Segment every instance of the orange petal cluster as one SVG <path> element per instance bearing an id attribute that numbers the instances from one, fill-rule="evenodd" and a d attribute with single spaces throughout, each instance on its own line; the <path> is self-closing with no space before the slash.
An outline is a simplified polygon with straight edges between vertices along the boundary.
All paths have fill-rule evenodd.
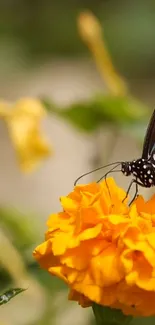
<path id="1" fill-rule="evenodd" d="M 65 281 L 70 288 L 69 299 L 78 301 L 81 306 L 86 307 L 95 302 L 104 306 L 121 309 L 125 314 L 146 316 L 155 315 L 155 195 L 147 203 L 140 195 L 129 208 L 126 200 L 122 202 L 126 195 L 125 191 L 118 187 L 112 178 L 108 178 L 106 182 L 97 183 L 93 183 L 86 185 L 78 185 L 74 189 L 68 196 L 60 198 L 63 211 L 50 216 L 47 224 L 48 228 L 45 237 L 45 241 L 34 250 L 33 255 L 40 265 L 50 273 L 57 276 Z"/>

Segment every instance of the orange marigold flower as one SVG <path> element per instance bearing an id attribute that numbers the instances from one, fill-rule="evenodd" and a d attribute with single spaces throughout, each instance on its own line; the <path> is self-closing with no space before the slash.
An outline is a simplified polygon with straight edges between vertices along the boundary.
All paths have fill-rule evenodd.
<path id="1" fill-rule="evenodd" d="M 155 315 L 155 195 L 146 203 L 140 195 L 129 208 L 126 201 L 122 203 L 126 193 L 116 185 L 113 179 L 109 178 L 106 182 L 104 181 L 99 184 L 95 183 L 84 185 L 79 185 L 66 197 L 60 199 L 64 211 L 51 215 L 47 223 L 48 227 L 45 237 L 45 241 L 34 250 L 34 256 L 41 266 L 52 274 L 57 276 L 65 281 L 70 288 L 69 299 L 78 301 L 81 306 L 85 307 L 89 306 L 94 302 L 104 306 L 121 309 L 125 314 L 146 316 Z"/>

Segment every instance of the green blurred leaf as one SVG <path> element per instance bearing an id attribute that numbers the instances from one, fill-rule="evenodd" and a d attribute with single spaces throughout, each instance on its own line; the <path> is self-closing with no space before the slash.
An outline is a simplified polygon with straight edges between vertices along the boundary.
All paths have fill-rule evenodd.
<path id="1" fill-rule="evenodd" d="M 135 124 L 136 125 L 144 121 L 148 122 L 149 112 L 148 108 L 139 101 L 131 97 L 118 97 L 103 95 L 98 95 L 87 101 L 78 102 L 73 104 L 66 108 L 58 108 L 52 103 L 46 99 L 42 100 L 43 103 L 49 112 L 53 113 L 62 118 L 68 121 L 80 129 L 87 132 L 91 132 L 95 130 L 102 125 L 109 125 L 123 127 Z"/>
<path id="2" fill-rule="evenodd" d="M 90 102 L 81 102 L 75 103 L 70 106 L 67 108 L 57 108 L 51 103 L 47 99 L 43 99 L 42 102 L 46 108 L 50 113 L 53 113 L 66 120 L 70 122 L 76 127 L 84 131 L 93 131 L 101 124 L 100 115 L 94 108 L 91 104 Z"/>
<path id="3" fill-rule="evenodd" d="M 97 111 L 94 110 L 94 109 L 91 105 L 82 103 L 77 103 L 67 109 L 63 110 L 61 110 L 61 117 L 62 117 L 67 120 L 74 124 L 77 127 L 83 130 L 88 131 L 93 131 L 101 125 L 100 113 L 99 115 Z"/>
<path id="4" fill-rule="evenodd" d="M 8 287 L 9 287 L 13 285 L 13 280 L 10 275 L 7 271 L 7 270 L 2 267 L 1 266 L 0 271 L 1 286 L 1 290 L 5 290 L 7 286 Z"/>
<path id="5" fill-rule="evenodd" d="M 10 289 L 2 294 L 1 296 L 0 294 L 0 305 L 1 305 L 5 304 L 17 295 L 26 290 L 28 289 L 18 288 L 13 288 L 15 289 Z"/>
<path id="6" fill-rule="evenodd" d="M 112 309 L 108 307 L 104 307 L 100 305 L 94 303 L 93 306 L 93 311 L 95 316 L 96 322 L 97 325 L 126 325 L 130 323 L 132 319 L 132 316 L 127 316 L 123 314 L 121 310 L 116 309 Z"/>
<path id="7" fill-rule="evenodd" d="M 120 124 L 138 122 L 147 119 L 148 115 L 148 107 L 144 105 L 144 104 L 132 97 L 119 97 L 113 96 L 107 95 L 109 96 L 98 95 L 92 100 L 92 104 L 95 110 L 99 113 L 100 113 L 103 120 L 103 122 L 117 123 Z"/>
<path id="8" fill-rule="evenodd" d="M 14 209 L 11 209 L 0 207 L 0 224 L 11 234 L 13 243 L 14 243 L 17 248 L 21 249 L 25 249 L 29 247 L 35 243 L 33 242 L 37 242 L 39 235 L 39 231 L 38 226 L 35 222 L 34 220 L 35 219 L 30 216 L 25 215 Z"/>

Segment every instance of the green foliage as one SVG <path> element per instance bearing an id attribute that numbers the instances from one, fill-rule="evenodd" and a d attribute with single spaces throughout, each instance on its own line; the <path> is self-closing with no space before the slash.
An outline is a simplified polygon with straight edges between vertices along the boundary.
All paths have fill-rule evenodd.
<path id="1" fill-rule="evenodd" d="M 47 0 L 44 2 L 41 0 L 34 1 L 16 0 L 10 1 L 0 0 L 0 44 L 2 49 L 4 40 L 8 41 L 9 46 L 8 50 L 10 54 L 12 48 L 18 46 L 32 63 L 32 68 L 39 58 L 57 56 L 77 56 L 82 55 L 88 52 L 78 36 L 76 20 L 79 12 L 86 8 L 93 11 L 100 19 L 103 24 L 103 28 L 110 51 L 115 60 L 118 70 L 122 71 L 122 74 L 134 75 L 137 79 L 138 75 L 145 77 L 155 74 L 155 44 L 154 40 L 155 18 L 154 1 L 139 0 L 135 1 L 104 1 L 83 0 L 75 1 L 68 0 L 64 1 L 60 0 L 56 1 Z"/>
<path id="2" fill-rule="evenodd" d="M 70 122 L 76 127 L 77 127 L 82 130 L 87 132 L 96 130 L 101 124 L 100 114 L 97 113 L 94 108 L 91 104 L 87 103 L 76 103 L 74 104 L 68 108 L 60 110 L 59 111 L 59 116 Z"/>
<path id="3" fill-rule="evenodd" d="M 42 101 L 48 111 L 66 120 L 76 127 L 83 131 L 87 132 L 91 132 L 104 125 L 110 125 L 115 127 L 119 126 L 123 129 L 124 126 L 131 126 L 136 125 L 136 126 L 145 121 L 147 122 L 149 116 L 147 107 L 137 100 L 131 97 L 116 97 L 108 95 L 98 95 L 89 100 L 85 101 L 77 102 L 67 107 L 63 108 L 58 108 L 52 103 L 46 99 L 43 99 Z"/>
<path id="4" fill-rule="evenodd" d="M 46 307 L 43 306 L 41 319 L 40 317 L 39 322 L 40 325 L 49 324 L 54 324 L 54 320 L 55 316 L 59 311 L 59 306 L 53 306 L 52 301 L 52 295 L 54 298 L 54 302 L 66 287 L 62 281 L 55 277 L 50 275 L 45 270 L 41 269 L 37 263 L 34 260 L 32 256 L 32 252 L 37 243 L 40 242 L 40 231 L 43 237 L 43 233 L 38 225 L 38 219 L 33 217 L 29 215 L 24 215 L 18 211 L 14 209 L 2 208 L 1 206 L 0 210 L 1 220 L 1 228 L 5 233 L 16 250 L 20 257 L 21 261 L 25 266 L 25 270 L 27 273 L 27 284 L 30 289 L 23 299 L 23 303 L 27 301 L 27 296 L 30 296 L 32 300 L 36 301 L 36 297 L 40 296 L 39 300 L 43 294 L 46 300 Z M 26 289 L 19 288 L 11 289 L 6 291 L 6 288 L 14 287 L 14 280 L 11 275 L 7 269 L 1 266 L 0 270 L 1 288 L 4 292 L 4 293 L 0 295 L 0 304 L 2 305 L 6 303 L 11 299 L 21 292 Z M 19 263 L 19 269 L 15 267 L 16 271 L 16 278 L 21 278 L 21 273 L 17 273 L 21 271 L 21 263 Z M 6 258 L 9 264 L 11 257 L 8 253 L 8 250 L 6 250 L 7 253 Z M 38 324 L 37 315 L 36 316 L 36 321 L 32 324 L 34 325 Z M 18 310 L 18 300 L 15 308 Z M 3 249 L 3 241 L 1 244 L 1 249 Z M 4 246 L 5 250 L 7 248 Z M 66 295 L 67 298 L 67 292 Z"/>
<path id="5" fill-rule="evenodd" d="M 45 106 L 49 113 L 52 113 L 56 115 L 61 118 L 66 119 L 64 120 L 68 121 L 74 126 L 78 128 L 83 131 L 90 132 L 95 130 L 101 123 L 100 118 L 100 114 L 97 113 L 94 108 L 91 104 L 91 102 L 81 102 L 75 103 L 65 108 L 59 108 L 54 105 L 50 101 L 46 99 L 42 99 L 42 102 Z"/>
<path id="6" fill-rule="evenodd" d="M 93 306 L 93 310 L 96 320 L 96 324 L 99 325 L 126 325 L 130 323 L 132 319 L 132 316 L 127 316 L 122 313 L 121 310 L 113 309 L 112 309 L 108 307 L 104 307 L 100 305 L 94 303 Z"/>
<path id="7" fill-rule="evenodd" d="M 147 110 L 145 106 L 142 103 L 135 99 L 131 97 L 121 97 L 106 95 L 107 96 L 99 95 L 101 96 L 96 96 L 92 102 L 92 104 L 97 112 L 101 114 L 101 119 L 102 117 L 103 122 L 107 122 L 117 124 L 132 123 L 139 122 L 145 118 L 146 118 L 147 114 Z"/>
<path id="8" fill-rule="evenodd" d="M 25 215 L 14 209 L 12 209 L 4 208 L 0 207 L 0 224 L 11 234 L 13 243 L 14 243 L 16 247 L 20 249 L 24 249 L 24 250 L 28 248 L 36 242 L 38 238 L 38 230 L 37 223 L 34 224 L 34 219 L 29 216 Z"/>
<path id="9" fill-rule="evenodd" d="M 11 286 L 11 287 L 13 286 L 13 282 L 11 277 L 9 273 L 2 267 L 1 269 L 0 267 L 0 276 L 1 290 L 5 290 L 7 288 Z"/>

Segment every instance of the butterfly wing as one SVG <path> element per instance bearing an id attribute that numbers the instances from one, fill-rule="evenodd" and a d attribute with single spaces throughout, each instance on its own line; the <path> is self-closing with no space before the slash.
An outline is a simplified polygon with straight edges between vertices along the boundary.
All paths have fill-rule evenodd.
<path id="1" fill-rule="evenodd" d="M 147 159 L 149 159 L 150 156 L 152 156 L 152 152 L 155 151 L 155 110 L 154 110 L 149 123 L 145 137 L 144 141 L 142 154 L 142 158 Z"/>

